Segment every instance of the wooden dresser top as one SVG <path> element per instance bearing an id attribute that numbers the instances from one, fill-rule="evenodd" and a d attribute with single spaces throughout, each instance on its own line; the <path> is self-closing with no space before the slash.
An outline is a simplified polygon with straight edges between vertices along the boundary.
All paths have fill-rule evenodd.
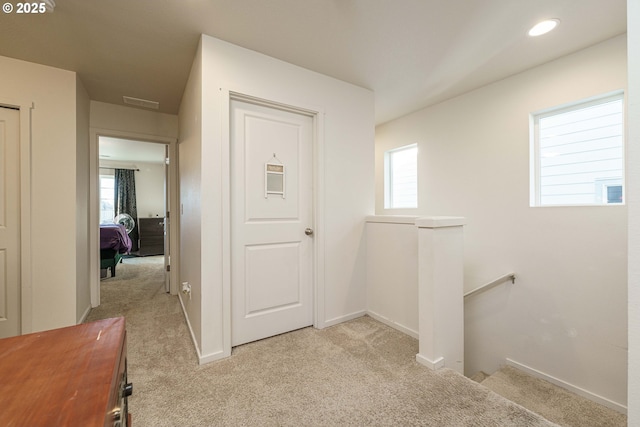
<path id="1" fill-rule="evenodd" d="M 104 425 L 106 412 L 110 410 L 109 405 L 111 393 L 117 392 L 118 382 L 117 374 L 125 333 L 125 319 L 120 317 L 75 326 L 8 338 L 0 340 L 0 426 L 79 426 L 88 427 Z"/>

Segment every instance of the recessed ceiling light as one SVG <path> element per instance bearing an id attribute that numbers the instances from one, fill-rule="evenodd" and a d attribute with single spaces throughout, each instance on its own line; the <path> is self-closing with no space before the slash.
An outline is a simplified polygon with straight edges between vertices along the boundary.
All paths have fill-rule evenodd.
<path id="1" fill-rule="evenodd" d="M 537 24 L 529 30 L 528 35 L 531 36 L 537 36 L 545 34 L 552 30 L 561 22 L 557 19 L 548 19 Z"/>

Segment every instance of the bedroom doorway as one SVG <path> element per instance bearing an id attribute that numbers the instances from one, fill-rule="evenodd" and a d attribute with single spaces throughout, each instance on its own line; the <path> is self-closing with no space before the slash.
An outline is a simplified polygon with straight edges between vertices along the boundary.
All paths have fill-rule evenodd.
<path id="1" fill-rule="evenodd" d="M 166 292 L 170 292 L 171 287 L 170 272 L 170 225 L 169 219 L 170 183 L 169 174 L 170 150 L 168 144 L 111 136 L 98 136 L 98 147 L 99 167 L 98 171 L 100 231 L 100 281 L 114 277 L 118 278 L 118 266 L 124 263 L 140 265 L 144 264 L 150 269 L 164 272 L 164 287 Z"/>

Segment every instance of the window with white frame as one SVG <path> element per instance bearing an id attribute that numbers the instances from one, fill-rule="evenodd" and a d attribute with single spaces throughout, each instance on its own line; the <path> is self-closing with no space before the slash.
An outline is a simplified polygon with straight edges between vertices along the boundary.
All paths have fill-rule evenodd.
<path id="1" fill-rule="evenodd" d="M 385 209 L 408 208 L 417 208 L 417 157 L 418 149 L 417 144 L 413 144 L 393 149 L 385 152 L 384 160 L 385 164 Z"/>
<path id="2" fill-rule="evenodd" d="M 115 214 L 114 205 L 114 175 L 106 175 L 100 174 L 100 224 L 104 224 L 113 223 Z"/>
<path id="3" fill-rule="evenodd" d="M 538 113 L 532 115 L 532 183 L 531 206 L 603 205 L 623 203 L 624 199 L 624 107 L 624 93 L 609 95 Z"/>

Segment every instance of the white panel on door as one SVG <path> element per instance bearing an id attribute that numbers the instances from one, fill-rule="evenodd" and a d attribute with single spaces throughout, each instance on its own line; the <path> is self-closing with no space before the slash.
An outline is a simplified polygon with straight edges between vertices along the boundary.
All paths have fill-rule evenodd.
<path id="1" fill-rule="evenodd" d="M 300 271 L 299 267 L 300 255 L 300 243 L 277 244 L 250 246 L 246 246 L 246 256 L 245 266 L 246 270 L 245 281 L 247 299 L 246 304 L 246 316 L 261 314 L 266 311 L 284 309 L 300 303 Z"/>
<path id="2" fill-rule="evenodd" d="M 6 163 L 8 158 L 6 139 L 6 124 L 0 120 L 0 154 L 2 161 L 0 161 L 0 227 L 6 227 L 7 204 L 6 202 L 7 196 L 7 167 Z"/>
<path id="3" fill-rule="evenodd" d="M 7 304 L 7 300 L 6 296 L 8 291 L 7 287 L 6 266 L 6 250 L 0 250 L 0 321 L 7 320 L 8 310 Z"/>
<path id="4" fill-rule="evenodd" d="M 245 169 L 246 203 L 245 218 L 246 222 L 261 221 L 283 221 L 299 219 L 300 186 L 298 181 L 300 160 L 301 125 L 247 114 L 245 118 Z M 283 164 L 284 170 L 285 196 L 270 194 L 265 197 L 265 163 Z M 254 143 L 257 141 L 269 141 L 268 144 Z"/>

